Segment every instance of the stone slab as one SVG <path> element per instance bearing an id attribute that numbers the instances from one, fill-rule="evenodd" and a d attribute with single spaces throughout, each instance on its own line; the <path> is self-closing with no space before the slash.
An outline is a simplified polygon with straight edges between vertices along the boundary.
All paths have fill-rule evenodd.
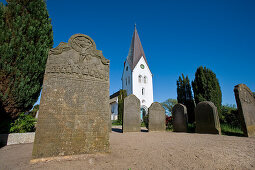
<path id="1" fill-rule="evenodd" d="M 160 103 L 156 102 L 155 102 L 153 103 L 152 103 L 148 110 L 149 118 L 148 130 L 149 132 L 154 131 L 165 131 L 166 129 L 166 119 L 165 110 Z"/>
<path id="2" fill-rule="evenodd" d="M 74 155 L 88 153 L 105 152 L 109 152 L 109 64 L 109 60 L 105 59 L 101 51 L 97 50 L 94 41 L 88 36 L 81 34 L 75 34 L 69 39 L 68 43 L 61 42 L 58 47 L 50 50 L 48 58 L 44 77 L 42 94 L 40 104 L 38 120 L 32 155 L 33 159 L 59 156 Z"/>
<path id="3" fill-rule="evenodd" d="M 176 104 L 173 108 L 172 114 L 173 118 L 173 131 L 176 132 L 187 132 L 188 128 L 188 120 L 187 109 L 185 105 L 181 104 L 177 103 L 179 104 Z"/>
<path id="4" fill-rule="evenodd" d="M 221 130 L 217 108 L 212 102 L 208 101 L 203 101 L 198 104 L 195 109 L 196 128 L 196 133 L 217 134 L 221 134 Z"/>
<path id="5" fill-rule="evenodd" d="M 242 126 L 242 130 L 243 130 L 245 136 L 250 137 L 254 137 L 255 135 L 255 100 L 254 95 L 248 87 L 244 84 L 240 84 L 236 86 L 235 86 L 234 90 L 238 111 Z"/>
<path id="6" fill-rule="evenodd" d="M 140 100 L 134 95 L 132 94 L 128 96 L 124 99 L 124 105 L 123 118 L 123 122 L 122 131 L 125 132 L 140 132 L 141 130 L 141 126 L 140 109 Z"/>
<path id="7" fill-rule="evenodd" d="M 29 132 L 27 133 L 16 133 L 4 134 L 0 134 L 0 143 L 6 145 L 20 144 L 27 143 L 32 143 L 34 142 L 35 132 Z"/>

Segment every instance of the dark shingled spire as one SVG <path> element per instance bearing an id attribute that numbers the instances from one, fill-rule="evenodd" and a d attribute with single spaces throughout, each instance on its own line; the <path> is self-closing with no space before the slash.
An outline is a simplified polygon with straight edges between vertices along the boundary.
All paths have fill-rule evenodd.
<path id="1" fill-rule="evenodd" d="M 147 64 L 148 65 L 142 45 L 140 41 L 136 27 L 136 24 L 135 27 L 132 39 L 131 44 L 128 55 L 127 60 L 127 61 L 129 64 L 132 70 L 133 70 L 142 56 L 144 57 L 145 61 Z"/>

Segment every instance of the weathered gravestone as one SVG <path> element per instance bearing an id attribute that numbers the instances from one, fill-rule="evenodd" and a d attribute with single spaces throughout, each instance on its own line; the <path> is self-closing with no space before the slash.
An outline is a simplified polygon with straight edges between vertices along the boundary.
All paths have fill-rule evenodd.
<path id="1" fill-rule="evenodd" d="M 255 135 L 255 100 L 254 95 L 248 87 L 244 84 L 240 84 L 236 86 L 235 87 L 234 89 L 236 101 L 238 109 L 238 112 L 241 120 L 242 128 L 243 131 L 245 136 L 250 137 L 254 137 Z"/>
<path id="2" fill-rule="evenodd" d="M 109 64 L 109 60 L 105 59 L 101 51 L 97 50 L 94 41 L 88 36 L 81 34 L 76 34 L 71 37 L 67 43 L 60 43 L 58 47 L 50 50 L 46 66 L 43 85 L 42 95 L 40 103 L 40 112 L 38 120 L 32 156 L 33 159 L 47 157 L 80 154 L 86 153 L 105 152 L 109 152 Z"/>
<path id="3" fill-rule="evenodd" d="M 207 101 L 203 101 L 198 104 L 195 109 L 196 128 L 196 132 L 199 133 L 219 134 L 221 134 L 221 130 L 220 125 L 219 118 L 217 110 L 217 107 L 211 102 Z"/>
<path id="4" fill-rule="evenodd" d="M 166 129 L 166 121 L 165 110 L 160 103 L 156 102 L 152 103 L 148 110 L 149 118 L 148 130 L 151 131 L 165 131 Z"/>
<path id="5" fill-rule="evenodd" d="M 187 113 L 187 109 L 185 105 L 181 104 L 177 103 L 179 104 L 176 104 L 173 108 L 172 114 L 173 118 L 173 131 L 176 132 L 187 132 L 188 118 Z"/>
<path id="6" fill-rule="evenodd" d="M 140 132 L 141 130 L 140 125 L 141 127 L 140 109 L 140 100 L 134 95 L 132 94 L 124 98 L 124 103 L 123 120 L 122 131 L 125 132 Z"/>

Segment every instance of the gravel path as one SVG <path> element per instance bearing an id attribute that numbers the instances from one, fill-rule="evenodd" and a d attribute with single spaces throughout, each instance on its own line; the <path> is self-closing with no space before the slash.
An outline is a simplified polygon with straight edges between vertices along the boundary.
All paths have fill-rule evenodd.
<path id="1" fill-rule="evenodd" d="M 23 144 L 6 146 L 0 149 L 0 170 L 15 169 L 51 169 L 55 170 L 76 169 L 124 169 L 128 170 L 129 168 L 134 169 L 255 169 L 255 138 L 250 138 L 240 137 L 199 134 L 164 132 L 144 132 L 124 133 L 119 133 L 121 130 L 115 127 L 113 132 L 110 135 L 111 153 L 105 154 L 86 154 L 77 156 L 73 156 L 65 160 L 61 159 L 33 164 L 28 163 L 30 162 L 33 144 Z"/>

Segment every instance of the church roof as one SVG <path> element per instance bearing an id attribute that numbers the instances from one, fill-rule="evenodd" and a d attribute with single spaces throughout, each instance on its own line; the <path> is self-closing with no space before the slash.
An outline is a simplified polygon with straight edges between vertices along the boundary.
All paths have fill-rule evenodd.
<path id="1" fill-rule="evenodd" d="M 142 56 L 143 56 L 145 61 L 147 64 L 148 65 L 145 55 L 140 39 L 137 31 L 136 26 L 135 27 L 132 39 L 131 44 L 128 55 L 127 60 L 127 61 L 129 64 L 132 70 L 133 70 L 139 61 Z"/>

